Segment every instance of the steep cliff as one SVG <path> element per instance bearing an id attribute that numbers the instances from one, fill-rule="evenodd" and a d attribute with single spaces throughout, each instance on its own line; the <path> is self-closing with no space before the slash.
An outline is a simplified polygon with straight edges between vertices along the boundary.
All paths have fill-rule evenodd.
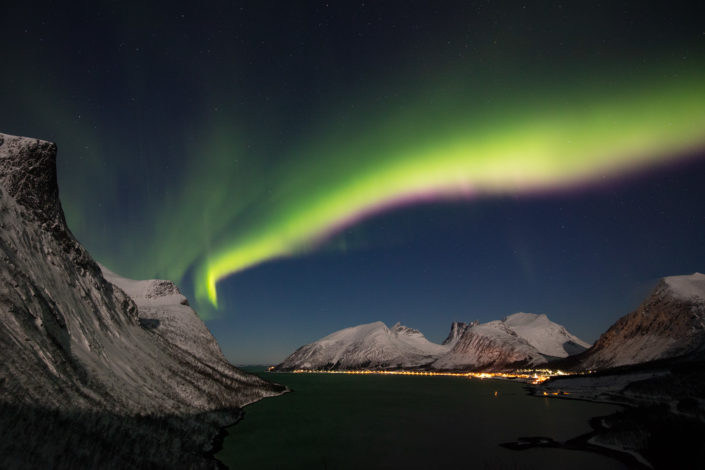
<path id="1" fill-rule="evenodd" d="M 185 457 L 195 467 L 214 465 L 192 453 L 207 451 L 219 426 L 239 418 L 239 408 L 260 398 L 279 394 L 283 388 L 238 370 L 228 364 L 204 325 L 186 305 L 183 296 L 176 298 L 175 286 L 165 281 L 151 281 L 151 290 L 142 296 L 131 290 L 132 284 L 107 272 L 114 282 L 107 282 L 100 268 L 68 230 L 59 200 L 55 165 L 56 145 L 49 142 L 0 134 L 0 339 L 0 404 L 3 415 L 1 422 L 0 468 L 35 467 L 50 463 L 56 467 L 82 465 L 97 459 L 103 467 L 119 467 L 132 457 L 133 437 L 143 435 L 143 444 L 149 442 L 149 425 L 164 426 L 164 432 L 179 434 L 188 429 L 203 428 L 204 435 L 191 441 L 179 435 L 181 444 L 162 451 L 155 450 L 139 464 L 159 466 Z M 69 436 L 50 436 L 57 423 L 85 438 L 79 447 L 71 446 Z M 96 442 L 115 439 L 120 444 L 104 449 Z M 51 434 L 19 442 L 16 435 L 38 436 L 43 432 Z M 70 447 L 62 448 L 59 442 L 49 445 L 41 441 L 53 438 Z M 144 321 L 151 316 L 157 322 Z M 171 419 L 173 426 L 162 421 Z"/>
<path id="2" fill-rule="evenodd" d="M 467 329 L 471 327 L 475 326 L 480 323 L 476 321 L 471 323 L 459 322 L 453 322 L 451 325 L 451 329 L 447 337 L 442 343 L 442 345 L 446 345 L 452 347 L 464 333 Z"/>

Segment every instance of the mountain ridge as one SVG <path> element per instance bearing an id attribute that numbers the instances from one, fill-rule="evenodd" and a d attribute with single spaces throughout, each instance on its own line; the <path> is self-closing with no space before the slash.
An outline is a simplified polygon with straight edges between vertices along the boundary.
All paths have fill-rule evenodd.
<path id="1" fill-rule="evenodd" d="M 649 295 L 636 310 L 620 318 L 603 333 L 595 344 L 591 345 L 572 334 L 564 327 L 550 321 L 547 316 L 520 312 L 486 323 L 452 322 L 449 334 L 440 346 L 446 350 L 427 351 L 424 362 L 399 360 L 375 363 L 362 360 L 352 360 L 328 362 L 298 360 L 302 351 L 306 351 L 309 359 L 315 356 L 319 341 L 304 345 L 276 366 L 275 370 L 322 368 L 326 369 L 351 368 L 421 368 L 444 371 L 500 370 L 519 367 L 533 367 L 549 364 L 554 368 L 577 371 L 614 368 L 680 357 L 702 360 L 705 356 L 705 274 L 697 272 L 689 275 L 668 276 L 661 279 Z"/>
<path id="2" fill-rule="evenodd" d="M 471 323 L 453 322 L 447 338 L 440 344 L 429 342 L 420 331 L 396 323 L 390 330 L 381 322 L 377 322 L 345 328 L 299 348 L 273 369 L 276 370 L 311 369 L 351 369 L 356 368 L 379 369 L 415 369 L 444 370 L 477 369 L 489 367 L 504 367 L 513 364 L 538 365 L 547 362 L 548 353 L 560 354 L 559 349 L 567 340 L 575 341 L 575 347 L 584 349 L 589 345 L 573 335 L 569 334 L 565 328 L 552 322 L 544 315 L 529 314 L 520 312 L 498 320 L 482 324 L 476 321 Z M 550 333 L 551 337 L 541 337 L 538 327 Z M 533 341 L 535 345 L 512 329 L 517 328 Z M 399 333 L 405 334 L 404 346 L 399 345 Z M 416 343 L 411 344 L 410 338 L 416 338 Z M 568 355 L 568 351 L 563 351 L 563 357 Z"/>

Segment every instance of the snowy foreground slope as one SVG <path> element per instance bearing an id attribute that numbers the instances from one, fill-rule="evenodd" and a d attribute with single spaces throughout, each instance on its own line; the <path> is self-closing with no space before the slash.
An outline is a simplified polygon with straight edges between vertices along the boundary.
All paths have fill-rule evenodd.
<path id="1" fill-rule="evenodd" d="M 101 270 L 67 228 L 58 197 L 55 166 L 56 146 L 49 142 L 0 134 L 0 349 L 3 357 L 0 363 L 0 443 L 0 468 L 98 466 L 105 468 L 148 465 L 150 458 L 163 463 L 172 460 L 196 467 L 214 465 L 198 456 L 212 446 L 211 439 L 221 426 L 238 419 L 240 407 L 266 396 L 280 394 L 283 388 L 236 369 L 226 361 L 212 336 L 173 284 L 167 281 L 131 281 Z M 149 445 L 152 426 L 164 435 L 140 455 L 130 452 L 129 445 Z M 40 436 L 37 443 L 29 439 L 19 444 L 11 435 Z M 200 428 L 204 436 L 190 440 L 181 435 Z M 159 440 L 178 439 L 168 448 L 158 449 Z M 70 443 L 71 428 L 82 446 Z M 63 429 L 50 444 L 52 432 Z"/>
<path id="2" fill-rule="evenodd" d="M 563 357 L 586 349 L 590 345 L 567 332 L 565 328 L 552 322 L 544 315 L 517 313 L 499 321 L 494 321 L 483 324 L 454 322 L 447 339 L 440 345 L 428 341 L 419 331 L 397 324 L 388 329 L 382 322 L 366 324 L 341 330 L 300 348 L 278 365 L 276 370 L 307 369 L 394 369 L 465 370 L 492 368 L 502 368 L 511 364 L 537 365 L 547 362 L 547 357 Z"/>
<path id="3" fill-rule="evenodd" d="M 593 347 L 581 354 L 574 357 L 573 367 L 577 369 L 597 369 L 634 364 L 692 354 L 705 353 L 705 275 L 698 273 L 690 275 L 673 276 L 663 278 L 652 292 L 636 310 L 621 318 L 600 337 Z"/>

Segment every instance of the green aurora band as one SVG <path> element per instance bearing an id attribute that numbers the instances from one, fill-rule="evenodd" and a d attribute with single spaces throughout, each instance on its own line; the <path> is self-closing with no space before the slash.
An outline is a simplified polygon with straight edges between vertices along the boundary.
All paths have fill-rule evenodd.
<path id="1" fill-rule="evenodd" d="M 488 100 L 471 105 L 458 103 L 449 106 L 452 96 L 431 109 L 423 105 L 375 121 L 375 127 L 368 132 L 347 135 L 343 132 L 330 132 L 327 142 L 320 142 L 318 148 L 302 148 L 289 159 L 289 168 L 279 168 L 273 193 L 253 207 L 254 217 L 226 241 L 213 245 L 195 270 L 195 291 L 198 300 L 218 305 L 216 283 L 228 276 L 267 261 L 303 252 L 334 232 L 374 212 L 421 199 L 447 199 L 568 187 L 674 159 L 705 144 L 705 74 L 698 70 L 687 74 L 665 76 L 610 86 L 583 87 L 577 92 L 559 88 L 526 98 L 513 99 L 511 94 L 497 101 Z M 323 159 L 311 160 L 310 155 L 326 155 Z"/>

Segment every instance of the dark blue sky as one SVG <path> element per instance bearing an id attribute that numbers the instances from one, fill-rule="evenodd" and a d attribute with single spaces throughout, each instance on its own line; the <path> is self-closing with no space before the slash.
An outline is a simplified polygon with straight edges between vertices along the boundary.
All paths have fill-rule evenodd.
<path id="1" fill-rule="evenodd" d="M 580 190 L 523 197 L 487 198 L 466 203 L 430 204 L 403 209 L 374 218 L 337 236 L 329 250 L 260 266 L 228 279 L 221 288 L 237 310 L 235 323 L 229 316 L 208 323 L 232 357 L 245 357 L 263 341 L 273 350 L 291 350 L 343 327 L 380 320 L 391 326 L 396 320 L 421 330 L 429 339 L 439 342 L 445 339 L 452 321 L 495 320 L 518 311 L 544 313 L 587 341 L 594 341 L 611 323 L 637 306 L 662 276 L 702 271 L 705 264 L 705 160 L 696 157 L 678 165 L 655 169 L 639 175 Z"/>
<path id="2" fill-rule="evenodd" d="M 96 258 L 121 274 L 134 277 L 171 276 L 192 297 L 192 273 L 205 248 L 233 234 L 238 218 L 216 227 L 202 221 L 257 206 L 257 196 L 276 189 L 276 175 L 293 166 L 290 160 L 319 141 L 374 130 L 376 115 L 402 111 L 423 92 L 442 90 L 447 100 L 467 83 L 460 100 L 480 99 L 490 108 L 495 97 L 539 95 L 596 76 L 608 87 L 655 68 L 663 75 L 679 75 L 682 66 L 705 65 L 705 10 L 690 3 L 615 2 L 568 5 L 558 2 L 403 2 L 170 2 L 168 6 L 145 2 L 7 2 L 0 17 L 0 44 L 4 63 L 0 81 L 0 131 L 58 142 L 60 190 L 70 227 Z M 493 320 L 518 311 L 544 313 L 587 341 L 594 341 L 611 323 L 637 305 L 661 276 L 705 270 L 705 154 L 695 149 L 687 159 L 577 189 L 528 195 L 485 196 L 467 201 L 425 203 L 380 214 L 351 227 L 308 254 L 272 261 L 233 276 L 217 285 L 225 307 L 207 322 L 229 358 L 238 363 L 274 363 L 301 345 L 341 328 L 371 321 L 402 322 L 441 342 L 453 320 Z"/>

